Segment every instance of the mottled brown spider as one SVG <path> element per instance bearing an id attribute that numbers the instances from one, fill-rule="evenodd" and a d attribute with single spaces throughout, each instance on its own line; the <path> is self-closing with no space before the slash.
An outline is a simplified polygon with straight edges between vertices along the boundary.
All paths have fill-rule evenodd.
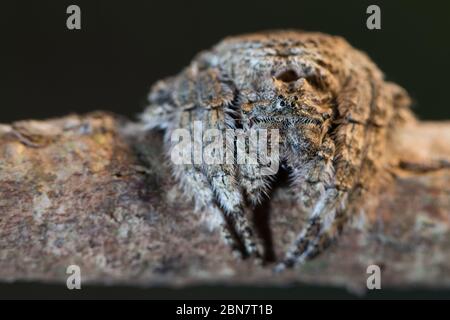
<path id="1" fill-rule="evenodd" d="M 193 121 L 201 121 L 205 127 L 223 130 L 234 128 L 248 130 L 256 128 L 277 129 L 280 134 L 280 162 L 288 171 L 299 206 L 299 215 L 308 215 L 308 221 L 275 270 L 279 271 L 303 262 L 321 252 L 340 231 L 352 213 L 351 204 L 367 196 L 385 170 L 387 150 L 390 136 L 401 119 L 409 116 L 409 99 L 404 90 L 392 83 L 384 81 L 383 75 L 365 54 L 353 48 L 342 38 L 322 34 L 291 31 L 275 31 L 227 38 L 208 51 L 202 52 L 179 75 L 158 82 L 152 89 L 149 96 L 150 104 L 141 117 L 148 129 L 165 129 L 168 151 L 172 148 L 171 135 L 175 129 L 184 128 L 192 131 Z M 260 257 L 261 251 L 248 218 L 248 210 L 257 205 L 271 187 L 273 176 L 261 175 L 257 165 L 228 164 L 215 165 L 199 164 L 173 165 L 174 172 L 188 194 L 194 197 L 198 211 L 206 213 L 211 225 L 220 225 L 225 241 L 237 252 Z"/>

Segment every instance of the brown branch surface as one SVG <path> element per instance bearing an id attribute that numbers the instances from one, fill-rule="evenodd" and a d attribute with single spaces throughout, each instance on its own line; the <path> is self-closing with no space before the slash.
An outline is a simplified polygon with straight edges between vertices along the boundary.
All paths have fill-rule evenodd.
<path id="1" fill-rule="evenodd" d="M 420 286 L 437 288 L 450 287 L 450 143 L 450 122 L 418 122 L 405 127 L 398 136 L 397 151 L 403 160 L 394 162 L 390 170 L 394 178 L 382 192 L 366 199 L 364 210 L 336 244 L 323 254 L 299 269 L 274 276 L 270 267 L 262 268 L 249 261 L 238 261 L 233 258 L 228 248 L 221 243 L 218 233 L 208 231 L 193 212 L 192 203 L 182 197 L 171 175 L 162 151 L 161 135 L 142 132 L 138 126 L 111 114 L 98 112 L 83 116 L 74 115 L 46 121 L 23 121 L 0 126 L 0 277 L 1 281 L 28 280 L 66 282 L 66 266 L 74 264 L 80 265 L 84 282 L 133 284 L 140 285 L 170 285 L 212 282 L 224 282 L 228 284 L 283 284 L 297 282 L 343 286 L 356 289 L 366 287 L 366 268 L 375 263 L 382 268 L 382 287 L 403 287 Z M 294 215 L 293 203 L 285 192 L 276 192 L 270 204 L 256 213 L 266 242 L 274 248 L 274 256 L 279 257 L 301 227 L 302 219 Z"/>

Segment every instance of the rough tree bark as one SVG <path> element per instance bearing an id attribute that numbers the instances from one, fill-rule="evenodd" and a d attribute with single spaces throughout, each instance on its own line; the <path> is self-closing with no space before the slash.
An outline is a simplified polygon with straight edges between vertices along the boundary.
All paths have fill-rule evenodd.
<path id="1" fill-rule="evenodd" d="M 398 137 L 397 152 L 410 161 L 394 163 L 392 167 L 393 180 L 383 191 L 367 200 L 360 216 L 331 249 L 299 269 L 274 276 L 270 267 L 261 268 L 248 261 L 235 261 L 227 247 L 222 244 L 217 233 L 207 231 L 192 212 L 192 202 L 184 200 L 172 178 L 163 155 L 161 135 L 145 133 L 136 125 L 120 117 L 107 113 L 97 112 L 82 116 L 75 115 L 44 121 L 22 121 L 0 126 L 0 281 L 27 280 L 66 282 L 66 267 L 74 263 L 81 267 L 84 282 L 133 284 L 140 285 L 170 285 L 215 282 L 257 284 L 283 284 L 297 282 L 343 286 L 356 289 L 366 287 L 366 268 L 374 263 L 381 267 L 383 287 L 404 287 L 421 286 L 437 288 L 450 287 L 450 122 L 418 122 L 403 128 Z M 293 204 L 284 192 L 276 192 L 270 205 L 256 213 L 255 219 L 268 246 L 273 248 L 273 256 L 279 257 L 298 231 L 302 221 L 293 215 Z M 436 160 L 436 168 L 415 165 Z"/>

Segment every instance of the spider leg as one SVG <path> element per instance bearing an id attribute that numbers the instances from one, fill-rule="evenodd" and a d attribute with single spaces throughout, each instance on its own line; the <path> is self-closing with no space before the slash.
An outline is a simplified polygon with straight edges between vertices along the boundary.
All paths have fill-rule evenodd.
<path id="1" fill-rule="evenodd" d="M 256 165 L 239 165 L 239 182 L 247 197 L 252 207 L 256 207 L 259 203 L 260 204 L 264 196 L 267 196 L 271 179 L 270 176 L 261 175 L 261 167 Z"/>
<path id="2" fill-rule="evenodd" d="M 303 187 L 307 190 L 323 189 L 317 200 L 311 200 L 314 204 L 310 212 L 310 216 L 307 224 L 299 234 L 294 242 L 289 249 L 281 263 L 276 267 L 275 271 L 281 271 L 286 268 L 301 264 L 323 251 L 338 236 L 349 217 L 349 198 L 353 196 L 353 191 L 359 189 L 355 186 L 348 187 L 344 181 L 339 181 L 335 179 L 341 173 L 342 167 L 336 166 L 336 173 L 332 176 L 334 184 L 330 183 L 326 184 L 310 182 Z M 349 174 L 355 174 L 351 172 L 346 172 Z"/>
<path id="3" fill-rule="evenodd" d="M 226 216 L 235 228 L 237 234 L 243 242 L 247 253 L 252 256 L 259 258 L 261 257 L 260 251 L 261 251 L 254 239 L 255 235 L 253 228 L 250 223 L 247 214 L 248 213 L 244 205 L 244 200 L 240 191 L 231 167 L 226 165 L 218 167 L 207 166 L 205 174 L 221 207 L 224 211 Z"/>
<path id="4" fill-rule="evenodd" d="M 236 179 L 237 175 L 236 165 L 236 161 L 233 156 L 231 163 L 224 158 L 221 164 L 209 165 L 204 165 L 203 170 L 213 190 L 219 204 L 223 209 L 227 217 L 234 226 L 237 234 L 241 239 L 248 254 L 259 259 L 261 256 L 261 248 L 255 240 L 255 234 L 254 229 L 250 223 L 248 215 L 249 213 L 246 207 L 239 183 Z M 226 118 L 230 116 L 222 109 L 213 109 L 207 112 L 207 117 L 204 121 L 209 128 L 215 128 L 221 131 L 224 137 L 226 134 L 227 124 L 231 124 L 232 120 Z M 228 152 L 231 148 L 234 156 L 234 140 L 230 141 L 227 139 L 223 144 Z"/>
<path id="5" fill-rule="evenodd" d="M 319 156 L 313 163 L 312 168 L 307 168 L 299 178 L 303 185 L 300 190 L 300 194 L 319 188 L 323 189 L 310 199 L 313 205 L 308 222 L 289 249 L 283 261 L 274 269 L 278 272 L 295 265 L 304 263 L 308 258 L 312 258 L 322 251 L 341 230 L 344 224 L 349 219 L 349 198 L 360 189 L 360 184 L 369 179 L 364 178 L 369 174 L 374 174 L 377 170 L 377 157 L 381 157 L 384 144 L 382 139 L 386 139 L 384 121 L 391 115 L 384 109 L 379 107 L 382 99 L 377 94 L 376 88 L 370 85 L 371 81 L 364 81 L 358 84 L 351 83 L 348 89 L 343 91 L 343 97 L 338 97 L 338 110 L 343 117 L 332 136 L 336 149 L 332 162 L 329 162 L 330 158 Z M 323 172 L 323 168 L 327 168 L 332 164 L 334 174 L 326 173 L 317 175 L 317 172 Z M 369 121 L 376 119 L 380 122 L 376 124 Z M 311 179 L 312 175 L 319 179 Z M 324 143 L 330 141 L 325 138 Z M 316 173 L 316 167 L 320 167 Z"/>
<path id="6" fill-rule="evenodd" d="M 215 205 L 212 206 L 213 210 L 219 206 L 225 215 L 225 220 L 229 222 L 230 226 L 233 230 L 224 235 L 226 242 L 231 243 L 232 249 L 236 248 L 235 242 L 232 244 L 230 235 L 235 233 L 244 246 L 246 254 L 259 258 L 260 256 L 260 251 L 254 239 L 254 232 L 248 218 L 241 191 L 236 179 L 235 163 L 226 163 L 222 156 L 217 163 L 205 163 L 205 158 L 202 159 L 202 163 L 199 165 L 200 169 L 196 175 L 196 179 L 201 180 L 201 185 L 190 184 L 185 188 L 193 190 L 197 199 L 202 193 L 208 193 L 208 201 L 202 201 L 208 203 L 208 206 L 212 204 L 211 198 L 213 198 Z M 223 109 L 219 108 L 209 109 L 203 109 L 198 108 L 187 111 L 187 120 L 185 120 L 191 131 L 195 131 L 194 127 L 197 120 L 204 126 L 204 130 L 215 129 L 223 136 L 227 127 L 226 115 Z M 225 225 L 222 223 L 222 232 L 225 232 Z M 202 138 L 202 144 L 205 145 L 205 142 Z M 200 179 L 199 175 L 203 175 Z M 222 147 L 225 144 L 221 143 Z"/>
<path id="7" fill-rule="evenodd" d="M 164 130 L 169 128 L 177 111 L 177 108 L 172 98 L 171 93 L 174 89 L 175 78 L 168 78 L 157 82 L 152 88 L 148 96 L 148 100 L 149 104 L 145 110 L 140 116 L 140 118 L 146 129 L 162 129 Z"/>
<path id="8" fill-rule="evenodd" d="M 202 163 L 196 163 L 189 152 L 189 160 L 194 163 L 174 163 L 172 166 L 176 179 L 180 181 L 182 188 L 187 196 L 195 200 L 195 211 L 202 214 L 202 218 L 207 224 L 210 229 L 220 229 L 222 239 L 231 249 L 235 257 L 242 257 L 242 246 L 227 218 L 218 205 L 216 199 L 213 189 L 204 172 Z M 203 117 L 204 109 L 190 109 L 181 112 L 178 122 L 178 127 L 185 129 L 192 135 L 194 130 L 193 119 L 200 119 Z M 173 131 L 169 129 L 166 133 L 166 140 L 170 141 Z M 168 154 L 172 155 L 175 145 L 169 144 Z M 192 148 L 185 151 L 194 153 L 193 146 L 189 146 Z"/>
<path id="9" fill-rule="evenodd" d="M 278 171 L 280 159 L 279 154 L 279 139 L 278 132 L 271 132 L 269 137 L 268 131 L 259 130 L 247 131 L 244 142 L 239 136 L 236 143 L 238 152 L 245 153 L 247 158 L 242 160 L 240 156 L 237 156 L 238 162 L 237 166 L 239 170 L 239 183 L 246 195 L 248 201 L 253 208 L 260 204 L 264 197 L 268 197 L 268 192 L 270 188 L 270 184 Z M 246 151 L 246 153 L 241 151 Z"/>
<path id="10" fill-rule="evenodd" d="M 236 253 L 241 241 L 248 254 L 258 256 L 257 246 L 253 239 L 253 230 L 248 221 L 240 188 L 235 179 L 235 163 L 205 163 L 204 154 L 206 135 L 196 133 L 200 126 L 200 131 L 214 130 L 224 135 L 227 128 L 233 128 L 234 122 L 233 118 L 226 114 L 227 108 L 233 102 L 234 94 L 232 86 L 227 79 L 223 78 L 221 73 L 218 69 L 201 66 L 194 63 L 175 78 L 164 81 L 155 86 L 150 96 L 150 105 L 143 118 L 149 128 L 159 127 L 166 130 L 166 142 L 169 146 L 170 155 L 176 147 L 171 140 L 173 135 L 179 129 L 185 129 L 194 140 L 194 146 L 190 147 L 190 163 L 173 164 L 175 173 L 179 180 L 183 183 L 185 191 L 196 199 L 196 206 L 201 208 L 208 212 L 207 220 L 213 225 L 220 225 L 224 239 Z M 171 119 L 167 121 L 158 122 L 167 118 Z M 189 148 L 185 145 L 181 150 Z M 178 111 L 173 113 L 173 108 Z"/>
<path id="11" fill-rule="evenodd" d="M 301 231 L 297 238 L 291 246 L 285 256 L 282 262 L 276 266 L 275 271 L 279 272 L 291 267 L 302 264 L 309 258 L 313 257 L 324 250 L 330 243 L 333 238 L 339 233 L 346 220 L 345 203 L 348 195 L 346 191 L 340 191 L 336 189 L 329 189 L 321 198 L 313 211 L 312 215 L 309 219 L 307 226 Z"/>
<path id="12" fill-rule="evenodd" d="M 288 267 L 292 267 L 296 264 L 303 262 L 303 255 L 309 248 L 312 243 L 322 234 L 323 230 L 331 230 L 336 222 L 340 221 L 338 210 L 345 201 L 346 193 L 331 185 L 334 175 L 332 162 L 335 150 L 333 140 L 326 136 L 317 157 L 301 166 L 292 167 L 291 175 L 294 183 L 293 187 L 298 190 L 298 197 L 302 211 L 311 213 L 310 214 L 307 224 L 298 235 L 296 239 L 287 252 L 282 262 L 276 267 L 275 271 L 281 271 Z M 328 237 L 324 237 L 320 239 L 325 243 Z"/>
<path id="13" fill-rule="evenodd" d="M 210 184 L 200 167 L 192 165 L 186 165 L 176 173 L 186 193 L 195 199 L 195 211 L 203 213 L 203 218 L 211 229 L 218 227 L 220 231 L 222 239 L 230 248 L 234 256 L 238 258 L 242 258 L 242 246 L 239 240 L 234 233 L 233 226 L 230 226 L 225 215 L 216 202 L 214 194 Z"/>
<path id="14" fill-rule="evenodd" d="M 362 193 L 374 187 L 367 184 L 371 179 L 368 175 L 379 174 L 379 168 L 375 168 L 383 150 L 376 141 L 385 135 L 384 128 L 371 126 L 367 130 L 365 143 L 374 147 L 370 148 L 365 148 L 363 162 L 359 161 L 359 173 L 355 172 L 351 172 L 344 166 L 336 169 L 336 175 L 347 173 L 354 176 L 351 187 L 345 184 L 345 180 L 342 182 L 336 181 L 335 185 L 326 191 L 315 206 L 307 228 L 299 236 L 281 264 L 277 266 L 277 272 L 297 264 L 301 264 L 317 255 L 329 246 L 342 230 L 344 224 L 348 221 L 350 212 L 349 203 L 360 199 Z"/>

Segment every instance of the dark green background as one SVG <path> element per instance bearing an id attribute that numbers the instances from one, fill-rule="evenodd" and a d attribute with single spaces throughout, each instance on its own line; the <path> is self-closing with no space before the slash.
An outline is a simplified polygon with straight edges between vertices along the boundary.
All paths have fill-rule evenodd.
<path id="1" fill-rule="evenodd" d="M 62 115 L 72 112 L 86 112 L 97 109 L 109 110 L 133 117 L 144 107 L 147 90 L 155 80 L 175 73 L 188 63 L 195 53 L 212 45 L 226 35 L 276 28 L 292 28 L 320 31 L 344 36 L 356 47 L 366 51 L 386 73 L 387 78 L 400 84 L 409 91 L 415 102 L 415 110 L 423 119 L 450 119 L 448 102 L 450 67 L 450 1 L 321 1 L 317 0 L 225 1 L 102 1 L 56 0 L 7 3 L 2 3 L 0 13 L 0 92 L 1 96 L 0 123 L 26 118 L 43 118 Z M 287 289 L 272 288 L 200 287 L 178 290 L 160 288 L 147 290 L 123 287 L 86 287 L 80 292 L 70 292 L 61 285 L 22 284 L 0 284 L 0 298 L 15 297 L 43 298 L 48 297 L 75 298 L 101 297 L 176 298 L 308 298 L 353 297 L 344 290 L 330 288 L 294 287 Z M 450 297 L 449 292 L 424 291 L 418 289 L 410 291 L 381 290 L 368 296 L 378 298 L 407 297 Z M 82 31 L 70 31 L 66 29 L 66 6 L 77 3 L 82 9 Z M 378 4 L 382 11 L 382 30 L 371 31 L 366 28 L 366 9 L 369 4 Z"/>

